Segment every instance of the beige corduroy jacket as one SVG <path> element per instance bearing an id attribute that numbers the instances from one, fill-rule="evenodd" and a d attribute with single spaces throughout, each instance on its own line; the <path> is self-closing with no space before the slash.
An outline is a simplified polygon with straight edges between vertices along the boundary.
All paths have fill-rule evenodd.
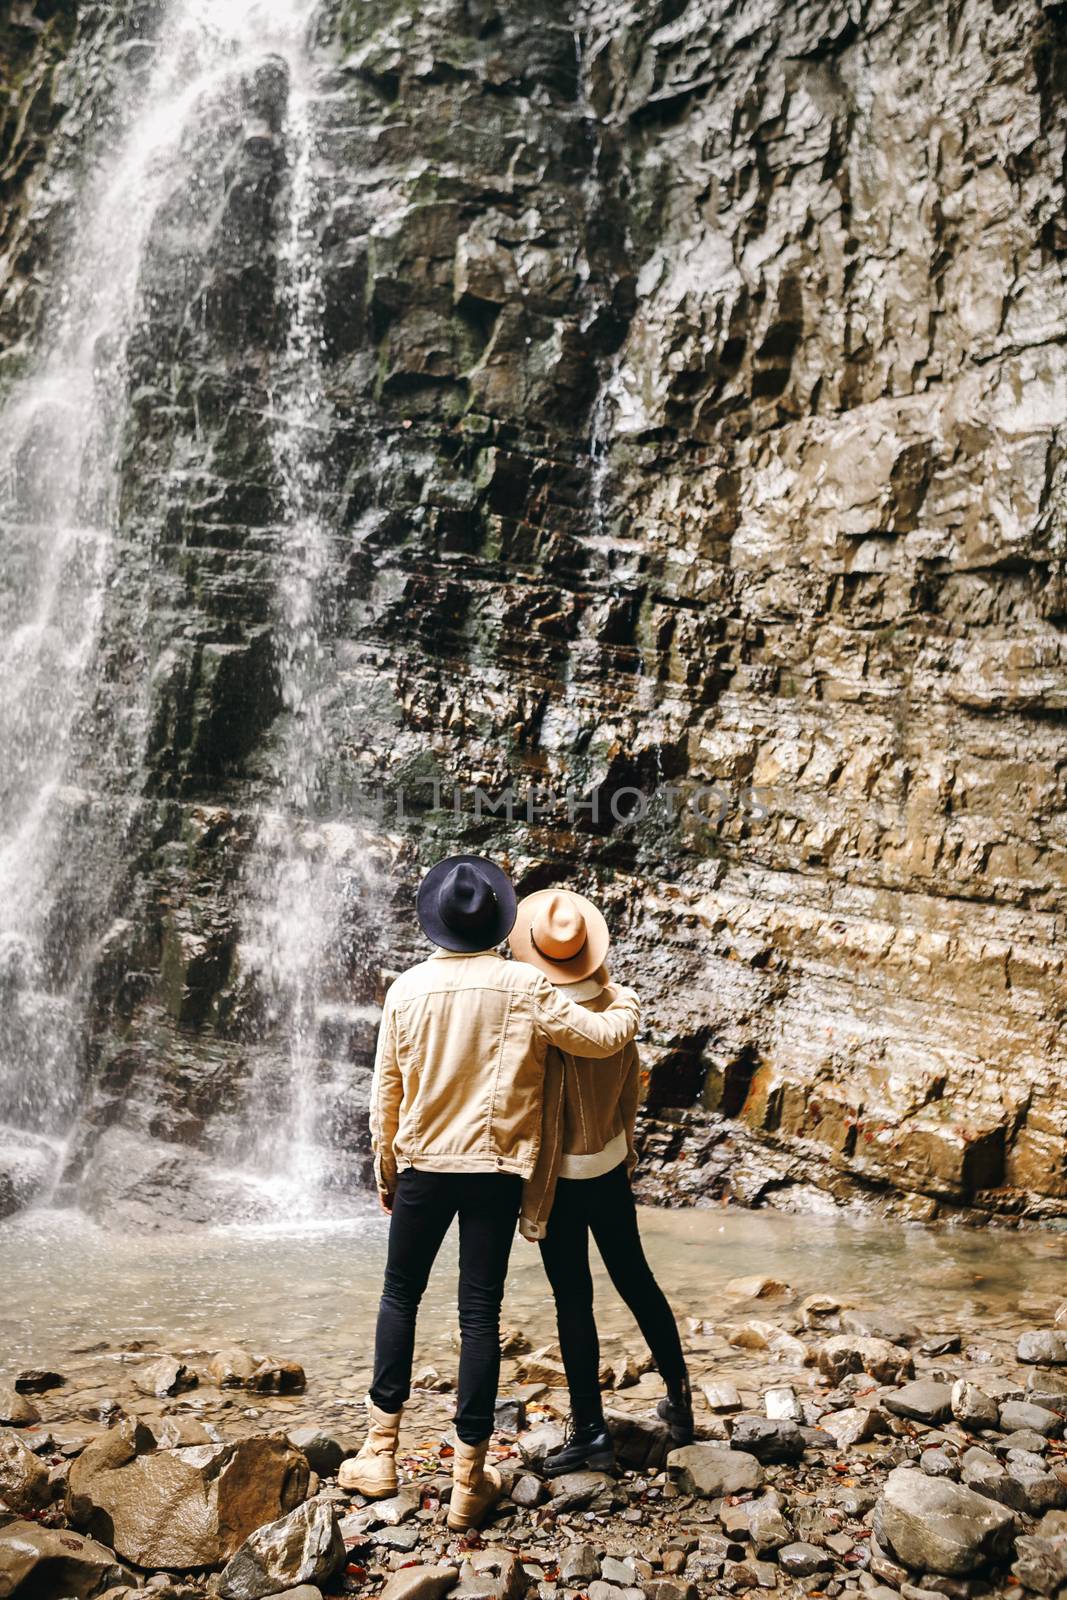
<path id="1" fill-rule="evenodd" d="M 370 1120 L 377 1186 L 386 1197 L 394 1191 L 398 1172 L 406 1167 L 449 1172 L 508 1172 L 527 1178 L 534 1172 L 541 1142 L 545 1062 L 551 1044 L 583 1057 L 612 1060 L 637 1030 L 641 1011 L 634 991 L 619 988 L 611 1003 L 597 1013 L 566 999 L 535 967 L 488 952 L 467 956 L 440 951 L 401 975 L 387 992 L 379 1034 L 371 1098 Z"/>
<path id="2" fill-rule="evenodd" d="M 525 1239 L 544 1238 L 559 1178 L 592 1178 L 610 1170 L 625 1160 L 630 1173 L 636 1164 L 634 1130 L 640 1092 L 640 1065 L 637 1044 L 631 1039 L 614 1055 L 593 1067 L 570 1053 L 553 1048 L 546 1061 L 542 1140 L 534 1172 L 524 1184 L 519 1227 Z M 610 1010 L 619 991 L 610 983 L 583 1003 L 593 1015 Z"/>

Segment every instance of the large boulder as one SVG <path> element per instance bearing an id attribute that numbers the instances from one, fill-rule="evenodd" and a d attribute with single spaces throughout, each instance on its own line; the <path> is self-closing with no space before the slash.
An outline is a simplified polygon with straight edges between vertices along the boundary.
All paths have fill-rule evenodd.
<path id="1" fill-rule="evenodd" d="M 0 1597 L 17 1596 L 23 1600 L 86 1600 L 118 1585 L 135 1586 L 139 1580 L 118 1561 L 111 1550 L 73 1531 L 48 1529 L 33 1521 L 12 1520 L 0 1527 Z"/>
<path id="2" fill-rule="evenodd" d="M 711 1498 L 744 1493 L 761 1487 L 764 1480 L 763 1470 L 757 1459 L 743 1451 L 708 1443 L 696 1443 L 673 1450 L 667 1457 L 668 1472 L 685 1493 Z"/>
<path id="3" fill-rule="evenodd" d="M 67 1510 L 70 1521 L 139 1566 L 176 1570 L 219 1565 L 229 1560 L 256 1529 L 301 1505 L 307 1495 L 309 1471 L 306 1459 L 282 1437 L 260 1436 L 236 1442 L 159 1450 L 149 1429 L 132 1419 L 127 1419 L 88 1446 L 71 1466 L 67 1489 Z"/>
<path id="4" fill-rule="evenodd" d="M 222 1600 L 261 1600 L 264 1596 L 275 1595 L 302 1584 L 319 1584 L 329 1579 L 345 1559 L 345 1548 L 336 1511 L 326 1500 L 316 1498 L 296 1507 L 293 1511 L 253 1532 L 224 1568 L 218 1583 L 218 1594 Z"/>
<path id="5" fill-rule="evenodd" d="M 898 1467 L 891 1472 L 873 1514 L 873 1528 L 877 1538 L 907 1567 L 948 1576 L 963 1576 L 1011 1553 L 1016 1520 L 1008 1509 L 971 1489 L 947 1479 L 933 1478 L 911 1467 Z"/>
<path id="6" fill-rule="evenodd" d="M 41 1510 L 47 1505 L 52 1497 L 48 1471 L 20 1436 L 12 1430 L 4 1429 L 0 1431 L 0 1504 L 17 1513 L 26 1514 Z"/>

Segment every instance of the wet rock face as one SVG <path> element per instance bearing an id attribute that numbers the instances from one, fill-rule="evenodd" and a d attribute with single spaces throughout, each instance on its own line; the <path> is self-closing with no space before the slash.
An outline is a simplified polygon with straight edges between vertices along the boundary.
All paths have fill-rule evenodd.
<path id="1" fill-rule="evenodd" d="M 615 967 L 647 996 L 649 1080 L 642 1167 L 645 1196 L 798 1205 L 893 1202 L 903 1216 L 954 1209 L 1067 1213 L 1067 1063 L 1055 1021 L 1063 990 L 1062 718 L 1067 702 L 1063 520 L 1063 123 L 1055 109 L 1067 44 L 1063 9 L 1026 0 L 964 8 L 869 6 L 664 10 L 597 0 L 579 18 L 560 0 L 529 8 L 329 0 L 313 35 L 326 416 L 320 419 L 334 561 L 328 615 L 330 753 L 318 805 L 349 823 L 363 811 L 383 893 L 355 899 L 331 998 L 375 999 L 385 973 L 421 954 L 410 891 L 427 862 L 456 846 L 497 854 L 527 890 L 566 878 L 603 901 L 616 933 Z M 267 59 L 205 143 L 201 166 L 219 188 L 178 187 L 152 229 L 142 275 L 146 315 L 128 354 L 133 405 L 122 448 L 123 514 L 152 667 L 146 801 L 133 831 L 123 916 L 94 991 L 93 1078 L 69 1179 L 106 1198 L 120 1185 L 98 1143 L 147 1134 L 172 1150 L 235 1151 L 234 1129 L 261 1110 L 258 1070 L 274 1048 L 269 1012 L 241 964 L 241 882 L 291 715 L 280 697 L 274 595 L 287 543 L 268 446 L 270 367 L 285 339 L 276 270 L 291 183 L 283 74 Z M 372 1026 L 341 1023 L 323 1058 L 321 1138 L 340 1152 L 337 1182 L 359 1182 Z M 134 620 L 116 598 L 105 631 L 118 677 Z M 215 1204 L 195 1161 L 185 1184 L 196 1217 Z M 138 1219 L 156 1182 L 148 1168 L 120 1204 Z M 8 294 L 8 319 L 31 338 L 36 319 Z M 28 176 L 3 215 L 23 218 Z M 43 251 L 60 206 L 37 224 Z"/>

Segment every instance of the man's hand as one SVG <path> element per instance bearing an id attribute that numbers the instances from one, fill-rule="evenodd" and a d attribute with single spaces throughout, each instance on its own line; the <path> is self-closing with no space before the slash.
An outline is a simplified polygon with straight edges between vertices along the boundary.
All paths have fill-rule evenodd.
<path id="1" fill-rule="evenodd" d="M 392 1212 L 394 1196 L 386 1191 L 380 1190 L 378 1192 L 379 1203 L 382 1210 L 389 1216 Z"/>

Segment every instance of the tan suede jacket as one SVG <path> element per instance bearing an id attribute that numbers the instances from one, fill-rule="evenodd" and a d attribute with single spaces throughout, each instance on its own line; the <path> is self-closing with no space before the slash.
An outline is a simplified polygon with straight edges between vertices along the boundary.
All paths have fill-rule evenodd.
<path id="1" fill-rule="evenodd" d="M 520 1217 L 520 1231 L 527 1240 L 544 1238 L 559 1177 L 589 1178 L 611 1170 L 625 1159 L 630 1172 L 636 1164 L 634 1130 L 640 1091 L 640 1067 L 637 1046 L 631 1039 L 613 1056 L 597 1063 L 595 1067 L 567 1052 L 552 1048 L 546 1063 L 541 1146 L 534 1172 L 524 1185 Z M 610 1010 L 619 991 L 610 984 L 583 1004 L 594 1015 Z"/>
<path id="2" fill-rule="evenodd" d="M 568 1000 L 533 965 L 504 959 L 492 951 L 469 956 L 440 951 L 401 975 L 387 992 L 378 1040 L 371 1100 L 370 1120 L 377 1186 L 386 1197 L 394 1191 L 398 1172 L 406 1167 L 449 1172 L 508 1172 L 530 1177 L 540 1149 L 545 1060 L 551 1044 L 589 1058 L 613 1058 L 637 1030 L 641 1010 L 634 991 L 619 988 L 612 1003 L 597 1014 Z"/>

